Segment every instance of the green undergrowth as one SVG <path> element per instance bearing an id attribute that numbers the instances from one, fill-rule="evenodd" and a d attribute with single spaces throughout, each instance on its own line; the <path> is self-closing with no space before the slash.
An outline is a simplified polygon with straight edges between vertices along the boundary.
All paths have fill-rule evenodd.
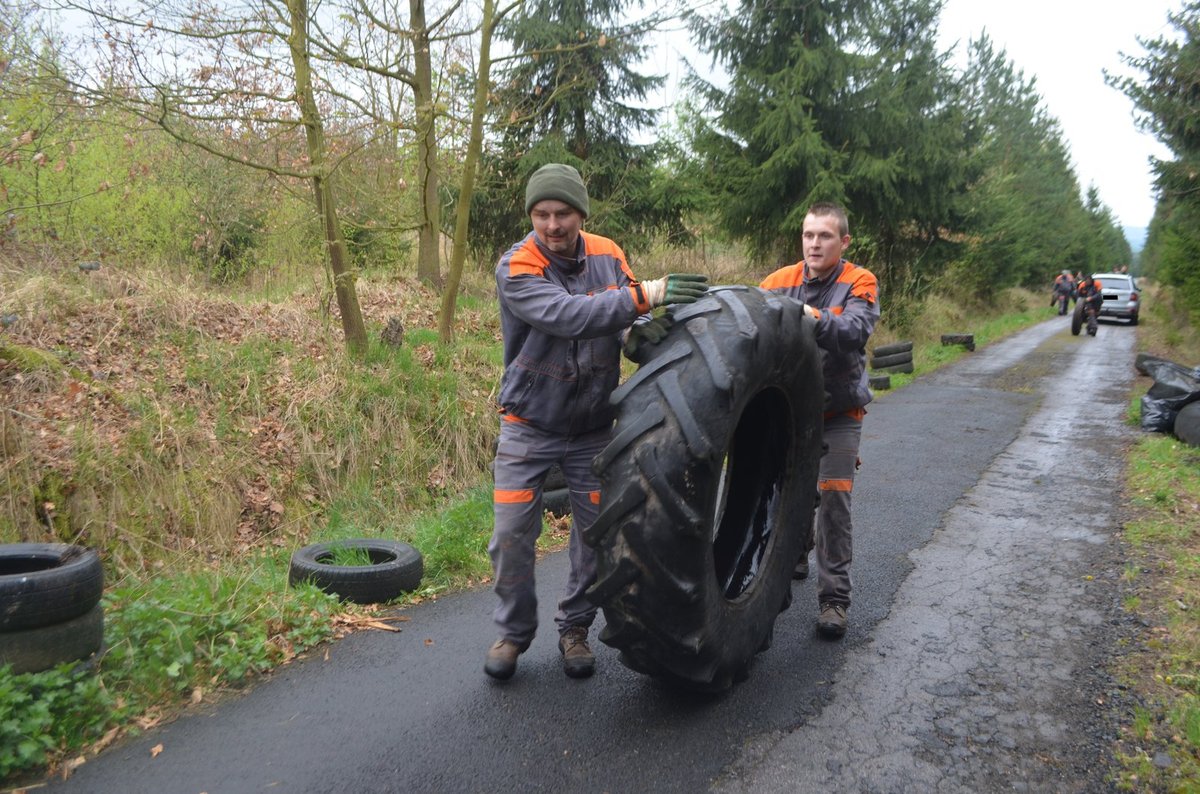
<path id="1" fill-rule="evenodd" d="M 1139 703 L 1126 715 L 1115 753 L 1118 765 L 1112 779 L 1124 791 L 1200 792 L 1200 522 L 1200 448 L 1192 447 L 1165 433 L 1144 433 L 1131 450 L 1126 465 L 1126 491 L 1129 515 L 1123 531 L 1130 550 L 1124 576 L 1127 592 L 1123 605 L 1145 625 L 1121 660 L 1117 673 Z M 1178 306 L 1170 294 L 1144 283 L 1146 300 L 1139 332 L 1139 349 L 1190 366 L 1200 364 L 1200 333 L 1187 322 L 1188 306 Z M 1127 419 L 1136 427 L 1140 419 L 1140 398 L 1152 384 L 1149 378 L 1138 379 Z"/>
<path id="2" fill-rule="evenodd" d="M 66 756 L 140 725 L 150 725 L 180 702 L 201 702 L 214 691 L 242 684 L 254 675 L 290 661 L 300 653 L 333 635 L 332 617 L 340 610 L 336 599 L 312 587 L 286 588 L 286 561 L 277 556 L 261 556 L 233 569 L 183 571 L 119 583 L 104 594 L 106 652 L 92 668 L 76 669 L 69 663 L 41 673 L 13 674 L 10 668 L 0 669 L 0 779 Z"/>

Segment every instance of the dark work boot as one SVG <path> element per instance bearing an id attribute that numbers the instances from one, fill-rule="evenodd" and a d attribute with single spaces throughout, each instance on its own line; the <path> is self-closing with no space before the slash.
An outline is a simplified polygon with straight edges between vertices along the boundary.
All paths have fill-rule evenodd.
<path id="1" fill-rule="evenodd" d="M 829 602 L 820 603 L 817 627 L 820 633 L 827 637 L 837 638 L 845 635 L 848 623 L 846 607 L 840 604 Z"/>
<path id="2" fill-rule="evenodd" d="M 809 572 L 809 564 L 807 554 L 795 567 L 792 576 L 793 580 L 802 580 L 807 579 Z"/>
<path id="3" fill-rule="evenodd" d="M 564 671 L 568 677 L 577 678 L 585 678 L 593 675 L 595 668 L 595 658 L 587 642 L 588 631 L 586 627 L 578 626 L 572 626 L 560 634 L 559 648 L 564 660 Z"/>
<path id="4" fill-rule="evenodd" d="M 811 546 L 803 555 L 794 568 L 792 578 L 795 580 L 802 580 L 807 579 L 809 572 L 809 558 L 812 550 Z"/>
<path id="5" fill-rule="evenodd" d="M 487 654 L 484 669 L 486 674 L 493 678 L 500 680 L 506 680 L 512 677 L 516 670 L 518 656 L 527 649 L 510 640 L 502 638 L 496 641 L 490 648 Z"/>

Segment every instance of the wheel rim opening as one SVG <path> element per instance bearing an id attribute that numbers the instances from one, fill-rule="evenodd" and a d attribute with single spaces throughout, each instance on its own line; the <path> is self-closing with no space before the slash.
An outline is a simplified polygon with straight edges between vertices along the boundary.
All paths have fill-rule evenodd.
<path id="1" fill-rule="evenodd" d="M 777 389 L 768 389 L 757 394 L 743 410 L 722 465 L 714 508 L 713 560 L 717 581 L 727 599 L 733 600 L 748 590 L 762 568 L 776 527 L 782 490 L 787 477 L 792 430 L 786 397 Z"/>
<path id="2" fill-rule="evenodd" d="M 14 558 L 10 559 L 0 559 L 0 576 L 15 575 L 20 575 L 49 570 L 58 567 L 58 562 L 52 559 L 32 558 Z"/>
<path id="3" fill-rule="evenodd" d="M 365 567 L 381 565 L 395 561 L 398 557 L 393 552 L 379 549 L 350 546 L 345 546 L 317 554 L 314 559 L 317 563 L 334 567 Z"/>

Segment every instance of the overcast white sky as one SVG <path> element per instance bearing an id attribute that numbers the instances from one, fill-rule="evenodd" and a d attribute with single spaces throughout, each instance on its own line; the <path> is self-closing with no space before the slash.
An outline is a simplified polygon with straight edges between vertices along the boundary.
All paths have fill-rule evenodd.
<path id="1" fill-rule="evenodd" d="M 1179 10 L 1183 0 L 1007 0 L 1002 4 L 975 0 L 948 0 L 942 13 L 939 37 L 944 49 L 961 40 L 960 50 L 985 27 L 998 48 L 1003 47 L 1016 66 L 1035 79 L 1045 108 L 1059 120 L 1072 152 L 1077 177 L 1083 190 L 1093 183 L 1123 226 L 1148 227 L 1155 204 L 1148 158 L 1152 155 L 1168 159 L 1170 153 L 1149 134 L 1139 132 L 1134 124 L 1132 103 L 1121 92 L 1105 85 L 1103 72 L 1129 73 L 1119 54 L 1141 55 L 1143 51 L 1136 38 L 1152 39 L 1175 31 L 1167 22 L 1168 12 Z"/>
<path id="2" fill-rule="evenodd" d="M 985 29 L 997 47 L 1005 49 L 1011 61 L 1029 77 L 1036 77 L 1044 108 L 1059 120 L 1070 149 L 1082 191 L 1094 183 L 1122 226 L 1148 227 L 1155 203 L 1148 161 L 1150 156 L 1169 157 L 1168 151 L 1149 134 L 1139 132 L 1134 124 L 1132 103 L 1119 91 L 1105 85 L 1103 72 L 1128 73 L 1119 53 L 1140 55 L 1143 51 L 1136 38 L 1152 38 L 1175 31 L 1167 22 L 1167 12 L 1179 10 L 1183 0 L 1007 0 L 1001 4 L 979 0 L 946 0 L 938 36 L 944 50 L 959 42 L 956 52 L 964 64 L 966 43 Z M 666 74 L 670 86 L 684 74 L 684 58 L 703 69 L 709 64 L 689 46 L 680 44 L 681 34 L 665 35 L 655 56 L 647 66 L 651 73 Z M 662 103 L 669 106 L 678 98 L 670 88 L 663 92 Z"/>

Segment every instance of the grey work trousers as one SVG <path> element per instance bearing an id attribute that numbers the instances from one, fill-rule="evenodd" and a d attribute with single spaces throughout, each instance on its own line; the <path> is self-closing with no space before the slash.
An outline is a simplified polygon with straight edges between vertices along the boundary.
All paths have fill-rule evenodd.
<path id="1" fill-rule="evenodd" d="M 598 517 L 600 482 L 592 470 L 592 461 L 611 439 L 611 427 L 577 436 L 550 434 L 520 421 L 502 421 L 494 469 L 494 531 L 488 547 L 495 577 L 494 590 L 500 599 L 493 616 L 501 636 L 525 648 L 535 636 L 538 622 L 535 580 L 536 543 L 543 526 L 542 495 L 544 481 L 553 463 L 560 464 L 569 490 L 572 518 L 569 546 L 570 572 L 555 618 L 559 633 L 576 626 L 590 627 L 598 609 L 583 595 L 596 579 L 595 552 L 582 541 L 582 534 Z"/>
<path id="2" fill-rule="evenodd" d="M 851 601 L 852 522 L 851 507 L 853 482 L 858 465 L 858 456 L 863 420 L 844 414 L 838 414 L 824 419 L 823 438 L 828 447 L 821 460 L 818 483 L 820 500 L 815 519 L 814 535 L 818 578 L 818 599 L 820 603 L 835 603 L 849 608 Z"/>

